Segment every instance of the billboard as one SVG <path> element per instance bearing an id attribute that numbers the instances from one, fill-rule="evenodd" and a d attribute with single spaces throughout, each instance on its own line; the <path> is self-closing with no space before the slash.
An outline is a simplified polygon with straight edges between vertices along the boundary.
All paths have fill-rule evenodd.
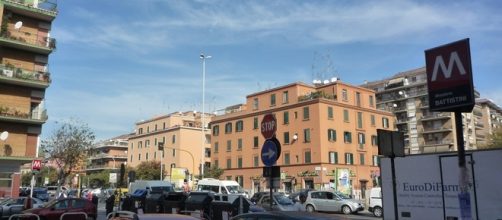
<path id="1" fill-rule="evenodd" d="M 350 174 L 350 170 L 345 168 L 338 168 L 337 170 L 336 168 L 337 184 L 337 188 L 336 186 L 337 191 L 341 192 L 345 194 L 350 195 L 352 194 L 351 189 Z"/>
<path id="2" fill-rule="evenodd" d="M 185 168 L 172 168 L 171 171 L 171 180 L 174 181 L 179 180 L 183 181 L 186 177 L 186 173 L 187 169 Z"/>

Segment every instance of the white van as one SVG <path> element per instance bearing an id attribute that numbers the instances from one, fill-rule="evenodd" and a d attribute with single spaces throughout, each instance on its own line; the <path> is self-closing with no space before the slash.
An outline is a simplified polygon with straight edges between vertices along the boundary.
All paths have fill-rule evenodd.
<path id="1" fill-rule="evenodd" d="M 382 203 L 382 199 L 381 188 L 379 187 L 375 187 L 370 190 L 370 195 L 369 200 L 368 211 L 373 213 L 375 217 L 382 217 L 383 211 Z"/>
<path id="2" fill-rule="evenodd" d="M 135 182 L 131 182 L 129 186 L 128 191 L 131 195 L 132 194 L 138 189 L 142 189 L 147 191 L 147 194 L 154 193 L 165 193 L 172 192 L 173 190 L 173 186 L 170 182 L 157 180 L 136 180 Z"/>
<path id="3" fill-rule="evenodd" d="M 197 186 L 197 191 L 212 191 L 216 193 L 223 194 L 231 194 L 242 195 L 248 198 L 248 194 L 241 187 L 236 181 L 228 180 L 221 180 L 210 178 L 204 178 L 206 179 L 199 180 Z"/>

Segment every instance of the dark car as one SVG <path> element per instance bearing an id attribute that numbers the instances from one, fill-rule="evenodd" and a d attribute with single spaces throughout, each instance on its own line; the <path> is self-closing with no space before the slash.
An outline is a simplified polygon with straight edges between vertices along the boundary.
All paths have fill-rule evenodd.
<path id="1" fill-rule="evenodd" d="M 86 213 L 89 219 L 96 219 L 97 215 L 97 209 L 95 205 L 91 202 L 85 199 L 75 198 L 67 198 L 65 199 L 54 200 L 39 208 L 35 208 L 23 211 L 23 213 L 30 213 L 39 215 L 41 219 L 50 220 L 59 220 L 62 214 L 68 212 L 82 212 Z"/>
<path id="2" fill-rule="evenodd" d="M 255 205 L 264 195 L 270 195 L 270 192 L 256 192 L 256 194 L 255 192 L 251 198 L 250 197 L 251 203 L 252 201 Z M 283 194 L 284 196 L 284 193 L 280 192 L 274 192 L 274 194 Z"/>
<path id="3" fill-rule="evenodd" d="M 315 220 L 334 219 L 330 216 L 317 213 L 300 212 L 292 211 L 272 211 L 270 212 L 266 212 L 248 213 L 239 215 L 230 219 L 233 220 L 272 220 L 270 219 L 279 220 Z M 337 218 L 340 219 L 347 219 L 345 218 Z"/>
<path id="4" fill-rule="evenodd" d="M 36 198 L 37 198 L 45 202 L 47 202 L 49 199 L 49 195 L 47 189 L 43 188 L 34 188 L 33 191 L 33 197 Z"/>

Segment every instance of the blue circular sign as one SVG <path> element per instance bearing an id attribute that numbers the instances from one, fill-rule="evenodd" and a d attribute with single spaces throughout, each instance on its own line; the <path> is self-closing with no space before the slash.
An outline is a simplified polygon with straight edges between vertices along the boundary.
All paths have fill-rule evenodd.
<path id="1" fill-rule="evenodd" d="M 279 155 L 278 148 L 278 147 L 275 142 L 269 139 L 270 140 L 266 140 L 262 147 L 261 154 L 261 159 L 264 165 L 269 166 L 273 166 L 277 160 Z"/>

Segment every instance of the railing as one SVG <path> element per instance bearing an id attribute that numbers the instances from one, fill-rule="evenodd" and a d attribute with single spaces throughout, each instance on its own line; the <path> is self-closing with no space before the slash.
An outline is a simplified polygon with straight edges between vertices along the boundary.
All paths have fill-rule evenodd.
<path id="1" fill-rule="evenodd" d="M 35 157 L 34 152 L 33 155 L 25 155 L 27 154 L 23 151 L 19 151 L 20 146 L 15 146 L 8 144 L 7 144 L 0 142 L 0 157 L 16 157 L 23 158 Z M 17 151 L 13 150 L 16 149 L 17 149 Z"/>
<path id="2" fill-rule="evenodd" d="M 450 117 L 452 116 L 448 113 L 432 113 L 430 114 L 424 115 L 420 118 L 423 119 L 439 118 L 442 117 Z"/>
<path id="3" fill-rule="evenodd" d="M 419 132 L 425 133 L 429 132 L 444 131 L 450 131 L 453 129 L 450 127 L 425 127 Z"/>
<path id="4" fill-rule="evenodd" d="M 17 68 L 11 65 L 8 65 L 0 64 L 0 76 L 14 78 L 25 80 L 33 81 L 37 81 L 50 83 L 51 81 L 50 77 L 50 73 L 46 72 L 40 72 L 30 71 L 25 69 Z"/>
<path id="5" fill-rule="evenodd" d="M 58 11 L 57 10 L 57 4 L 53 2 L 44 1 L 35 6 L 31 3 L 25 3 L 25 0 L 4 0 L 5 2 L 12 3 L 28 7 L 32 8 L 37 9 L 43 12 L 47 12 L 55 15 Z"/>
<path id="6" fill-rule="evenodd" d="M 45 121 L 48 119 L 47 112 L 45 109 L 41 112 L 37 111 L 33 111 L 26 113 L 27 112 L 22 112 L 14 108 L 12 108 L 5 106 L 1 106 L 0 104 L 0 116 L 7 117 L 24 119 L 28 119 Z"/>
<path id="7" fill-rule="evenodd" d="M 449 139 L 444 139 L 444 140 L 429 141 L 425 141 L 424 140 L 423 145 L 440 145 L 453 144 L 453 140 Z"/>
<path id="8" fill-rule="evenodd" d="M 3 38 L 13 40 L 32 45 L 40 46 L 41 47 L 45 47 L 49 49 L 55 49 L 56 45 L 56 40 L 53 38 L 48 37 L 40 35 L 37 33 L 26 32 L 9 28 L 5 30 L 4 30 L 0 33 L 0 37 Z"/>
<path id="9" fill-rule="evenodd" d="M 103 142 L 98 146 L 102 147 L 113 146 L 124 147 L 128 147 L 128 143 L 123 141 L 105 141 L 107 142 Z"/>
<path id="10" fill-rule="evenodd" d="M 97 169 L 117 169 L 112 166 L 114 165 L 91 165 L 89 166 L 88 167 L 87 165 L 86 170 Z"/>
<path id="11" fill-rule="evenodd" d="M 318 91 L 316 92 L 312 92 L 306 95 L 300 96 L 299 95 L 298 100 L 299 102 L 306 101 L 323 98 L 328 99 L 335 100 L 335 101 L 337 100 L 336 95 L 334 95 L 328 94 L 322 91 Z"/>
<path id="12" fill-rule="evenodd" d="M 89 159 L 102 159 L 104 158 L 117 159 L 115 158 L 120 159 L 127 159 L 127 155 L 123 154 L 124 155 L 117 155 L 101 154 L 97 154 L 99 155 L 90 156 Z"/>

